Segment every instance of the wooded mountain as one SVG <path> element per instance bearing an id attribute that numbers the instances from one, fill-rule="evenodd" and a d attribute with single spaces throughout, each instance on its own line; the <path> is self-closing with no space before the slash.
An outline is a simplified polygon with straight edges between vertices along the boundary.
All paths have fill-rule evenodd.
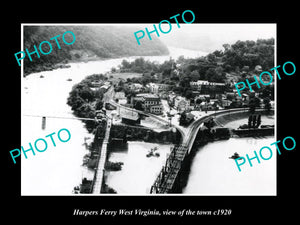
<path id="1" fill-rule="evenodd" d="M 140 46 L 135 40 L 134 33 L 141 28 L 131 26 L 98 25 L 100 26 L 24 26 L 24 52 L 27 47 L 29 52 L 34 52 L 34 44 L 38 49 L 41 42 L 48 41 L 52 44 L 52 51 L 49 55 L 44 55 L 39 52 L 40 56 L 39 59 L 35 53 L 31 55 L 33 61 L 30 61 L 27 55 L 24 60 L 25 65 L 24 70 L 25 75 L 34 72 L 48 70 L 55 67 L 55 64 L 61 63 L 64 64 L 70 61 L 85 61 L 95 59 L 101 59 L 114 58 L 128 56 L 164 55 L 168 54 L 168 49 L 159 39 L 153 36 L 152 40 L 145 38 Z M 75 43 L 71 45 L 66 45 L 62 39 L 62 35 L 67 31 L 72 31 L 76 37 Z M 49 39 L 57 35 L 61 35 L 57 39 L 62 49 L 58 49 L 57 45 L 54 40 Z M 44 52 L 48 52 L 49 49 L 47 44 L 43 44 L 42 47 Z M 66 40 L 70 35 L 66 35 Z"/>

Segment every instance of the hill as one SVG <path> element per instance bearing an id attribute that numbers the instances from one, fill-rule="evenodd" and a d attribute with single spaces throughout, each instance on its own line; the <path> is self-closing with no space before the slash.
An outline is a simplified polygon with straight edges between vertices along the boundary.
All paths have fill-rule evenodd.
<path id="1" fill-rule="evenodd" d="M 24 51 L 27 47 L 29 52 L 34 52 L 34 44 L 38 49 L 40 43 L 44 41 L 49 41 L 52 45 L 52 52 L 47 55 L 40 54 L 40 58 L 38 58 L 36 54 L 31 55 L 33 61 L 30 61 L 27 55 L 24 60 L 24 74 L 26 75 L 33 72 L 36 72 L 55 68 L 59 64 L 63 65 L 71 61 L 86 61 L 90 60 L 114 58 L 129 56 L 165 55 L 168 54 L 168 49 L 159 39 L 155 37 L 151 40 L 145 39 L 142 45 L 138 45 L 133 35 L 135 31 L 140 30 L 140 28 L 132 26 L 98 25 L 100 26 L 24 26 Z M 62 34 L 67 31 L 72 31 L 76 37 L 76 41 L 71 45 L 67 45 L 62 41 Z M 57 39 L 62 49 L 58 49 L 57 45 L 54 40 L 49 39 L 57 35 L 61 35 Z M 46 52 L 50 49 L 47 49 L 48 45 L 44 43 L 42 51 Z"/>

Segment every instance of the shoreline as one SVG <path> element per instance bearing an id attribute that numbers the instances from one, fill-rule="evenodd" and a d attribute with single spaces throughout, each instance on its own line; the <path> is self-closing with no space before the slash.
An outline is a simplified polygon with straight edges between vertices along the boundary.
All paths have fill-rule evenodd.
<path id="1" fill-rule="evenodd" d="M 66 61 L 68 62 L 62 62 L 44 65 L 35 65 L 34 69 L 33 70 L 30 66 L 28 72 L 25 68 L 26 67 L 24 64 L 24 67 L 23 77 L 25 77 L 29 76 L 34 73 L 38 73 L 43 72 L 52 71 L 56 69 L 66 68 L 70 68 L 71 66 L 71 64 L 80 63 L 87 63 L 97 61 L 102 61 L 118 59 L 123 58 L 129 58 L 131 57 L 136 58 L 153 56 L 156 57 L 165 56 L 169 56 L 171 55 L 170 52 L 168 54 L 154 55 L 134 55 L 130 56 L 130 55 L 119 56 L 108 58 L 102 58 L 98 56 L 94 57 L 83 58 L 79 59 L 71 59 Z"/>

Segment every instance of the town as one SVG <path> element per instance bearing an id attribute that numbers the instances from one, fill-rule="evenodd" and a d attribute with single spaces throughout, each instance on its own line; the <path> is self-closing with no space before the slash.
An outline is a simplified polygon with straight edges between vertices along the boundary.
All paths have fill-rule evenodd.
<path id="1" fill-rule="evenodd" d="M 170 58 L 162 63 L 152 62 L 142 57 L 129 60 L 124 59 L 118 66 L 103 74 L 93 74 L 88 76 L 78 84 L 74 85 L 67 101 L 73 111 L 74 115 L 81 118 L 89 132 L 95 134 L 94 141 L 86 147 L 91 151 L 84 159 L 84 165 L 96 171 L 92 180 L 83 179 L 81 187 L 73 188 L 83 193 L 117 193 L 114 189 L 102 182 L 105 178 L 106 171 L 115 171 L 122 170 L 123 162 L 106 160 L 110 151 L 108 146 L 121 145 L 133 141 L 140 141 L 161 144 L 172 144 L 169 155 L 162 169 L 147 193 L 160 193 L 181 192 L 182 184 L 179 178 L 183 172 L 182 165 L 188 165 L 188 159 L 192 153 L 194 142 L 198 146 L 211 141 L 228 139 L 232 136 L 270 135 L 274 134 L 274 125 L 265 122 L 262 124 L 261 114 L 272 115 L 274 110 L 274 80 L 270 81 L 270 76 L 260 76 L 265 68 L 272 68 L 274 63 L 272 59 L 274 39 L 265 40 L 238 42 L 233 45 L 223 45 L 224 51 L 216 51 L 205 56 L 192 59 L 181 56 L 175 60 Z M 259 79 L 263 82 L 270 84 L 259 88 L 253 85 L 252 90 L 246 89 L 237 91 L 234 84 L 246 79 L 252 82 Z M 248 117 L 248 124 L 239 124 L 231 130 L 223 125 L 229 121 L 237 120 L 242 117 Z M 260 61 L 264 56 L 254 52 L 245 53 L 255 45 L 255 51 L 267 48 L 270 60 Z M 145 155 L 146 158 L 161 158 L 157 147 L 152 146 Z M 245 55 L 247 62 L 244 58 L 236 59 L 235 53 L 241 55 Z M 240 156 L 236 153 L 228 159 L 233 159 Z"/>
<path id="2" fill-rule="evenodd" d="M 250 112 L 254 113 L 256 108 L 264 108 L 268 110 L 274 107 L 274 80 L 270 81 L 270 76 L 260 76 L 264 70 L 274 67 L 273 53 L 274 49 L 274 39 L 264 39 L 255 41 L 239 41 L 232 45 L 223 44 L 224 50 L 217 50 L 205 56 L 193 59 L 185 58 L 181 56 L 176 59 L 171 58 L 160 64 L 146 60 L 142 57 L 129 61 L 123 60 L 117 68 L 113 67 L 107 74 L 97 74 L 91 75 L 73 87 L 69 97 L 68 102 L 76 116 L 88 118 L 100 117 L 103 113 L 102 108 L 113 109 L 110 101 L 137 110 L 157 116 L 170 121 L 170 125 L 175 123 L 181 126 L 187 126 L 194 120 L 208 113 L 224 109 L 241 108 L 249 108 Z M 246 79 L 250 82 L 258 80 L 271 84 L 260 88 L 253 86 L 251 90 L 245 89 L 237 91 L 235 84 Z M 118 115 L 122 114 L 122 123 L 140 124 L 140 118 L 136 112 L 125 110 L 119 110 Z M 91 131 L 94 126 L 93 122 L 87 121 L 87 129 Z M 237 59 L 237 55 L 245 56 Z"/>
<path id="3" fill-rule="evenodd" d="M 104 94 L 110 90 L 114 90 L 113 100 L 117 103 L 133 109 L 152 114 L 169 120 L 171 125 L 172 123 L 182 126 L 187 126 L 193 121 L 199 117 L 205 115 L 210 112 L 215 112 L 219 110 L 226 109 L 248 107 L 253 109 L 260 108 L 271 109 L 274 105 L 271 93 L 267 96 L 265 94 L 253 93 L 243 93 L 240 97 L 233 83 L 228 83 L 210 82 L 206 80 L 190 81 L 190 93 L 188 97 L 180 95 L 174 91 L 172 85 L 161 83 L 156 83 L 152 82 L 141 84 L 143 83 L 133 82 L 131 78 L 126 80 L 119 78 L 117 83 L 116 80 L 99 82 L 92 82 L 92 90 L 97 90 Z M 122 114 L 122 122 L 126 124 L 133 125 L 140 124 L 141 120 L 136 112 L 123 110 L 117 114 Z M 103 109 L 96 110 L 96 116 L 101 118 L 103 114 Z M 105 108 L 110 110 L 114 109 L 113 105 L 106 103 Z M 110 73 L 105 76 L 114 77 L 114 73 Z"/>

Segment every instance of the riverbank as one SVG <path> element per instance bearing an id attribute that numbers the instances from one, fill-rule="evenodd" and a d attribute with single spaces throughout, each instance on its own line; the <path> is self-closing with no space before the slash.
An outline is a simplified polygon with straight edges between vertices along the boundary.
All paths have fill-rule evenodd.
<path id="1" fill-rule="evenodd" d="M 255 138 L 264 139 L 268 139 L 273 138 L 274 134 L 274 128 L 252 129 L 242 130 L 237 134 L 233 129 L 247 122 L 250 114 L 247 109 L 247 111 L 228 114 L 226 115 L 220 115 L 215 117 L 212 123 L 211 127 L 203 127 L 199 130 L 192 148 L 191 153 L 187 156 L 183 165 L 182 166 L 182 171 L 180 177 L 180 186 L 181 188 L 180 193 L 185 193 L 186 189 L 195 191 L 194 187 L 190 187 L 189 181 L 191 173 L 195 173 L 195 169 L 192 167 L 196 167 L 195 160 L 199 160 L 198 157 L 202 153 L 199 151 L 205 150 L 209 146 L 214 146 L 219 144 L 217 143 L 224 143 L 233 137 L 232 133 L 236 134 L 233 139 L 235 140 L 247 138 L 253 139 Z M 268 113 L 264 111 L 256 112 L 262 115 L 262 123 L 270 124 L 274 123 L 274 111 Z M 235 152 L 240 152 L 239 146 L 232 146 L 232 149 L 236 149 L 236 151 L 231 150 L 227 157 L 229 157 Z M 209 159 L 205 159 L 208 160 L 215 165 L 213 161 L 216 156 L 210 155 L 212 157 Z M 229 158 L 224 158 L 224 164 L 226 159 L 227 160 Z M 218 148 L 222 149 L 221 144 Z M 192 180 L 193 183 L 198 181 Z M 217 166 L 223 166 L 221 165 L 216 165 L 216 170 Z M 228 162 L 226 161 L 226 165 Z M 220 124 L 222 127 L 221 129 Z"/>
<path id="2" fill-rule="evenodd" d="M 223 127 L 233 128 L 231 122 L 232 122 L 243 119 L 244 120 L 240 122 L 248 121 L 247 120 L 248 118 L 251 114 L 248 109 L 244 109 L 246 110 L 242 112 L 233 112 L 228 114 L 222 115 L 217 115 L 214 119 L 218 125 L 222 126 Z M 265 111 L 258 111 L 254 114 L 259 114 L 266 117 L 270 117 L 273 121 L 274 119 L 274 111 L 267 112 Z M 262 124 L 264 124 L 264 122 L 266 121 L 262 120 Z M 268 122 L 270 122 L 269 119 Z M 242 123 L 239 124 L 242 125 Z M 248 122 L 244 122 L 246 123 Z M 236 126 L 235 128 L 237 128 Z"/>
<path id="3" fill-rule="evenodd" d="M 173 144 L 179 143 L 181 137 L 179 132 L 174 133 L 171 129 L 159 132 L 153 130 L 149 128 L 136 126 L 117 125 L 113 125 L 111 129 L 111 139 L 122 139 L 126 141 L 142 141 L 154 143 Z"/>
<path id="4" fill-rule="evenodd" d="M 272 159 L 259 164 L 253 160 L 254 167 L 250 167 L 250 166 L 241 172 L 238 171 L 234 159 L 229 158 L 236 152 L 240 155 L 244 155 L 249 154 L 249 157 L 253 157 L 253 150 L 259 150 L 262 146 L 266 146 L 275 141 L 274 137 L 269 136 L 267 137 L 259 137 L 231 138 L 228 140 L 222 140 L 208 143 L 204 146 L 196 146 L 186 179 L 186 184 L 182 191 L 182 194 L 191 195 L 200 195 L 205 196 L 209 195 L 218 196 L 239 196 L 252 195 L 250 196 L 265 195 L 272 196 L 276 195 L 276 157 L 273 157 Z M 274 151 L 276 151 L 275 146 L 273 147 Z"/>

